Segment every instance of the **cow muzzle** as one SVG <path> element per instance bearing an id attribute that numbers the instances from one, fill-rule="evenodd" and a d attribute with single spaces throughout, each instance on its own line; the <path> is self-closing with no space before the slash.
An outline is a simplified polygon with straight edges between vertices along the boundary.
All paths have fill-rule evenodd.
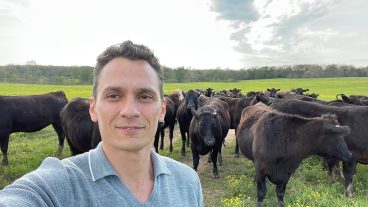
<path id="1" fill-rule="evenodd" d="M 210 147 L 214 146 L 216 141 L 214 138 L 208 138 L 210 139 L 206 139 L 205 144 Z"/>

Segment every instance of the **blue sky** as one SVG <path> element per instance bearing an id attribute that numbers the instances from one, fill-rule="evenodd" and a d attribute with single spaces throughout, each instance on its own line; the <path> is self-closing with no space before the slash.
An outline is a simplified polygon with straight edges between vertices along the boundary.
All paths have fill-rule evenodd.
<path id="1" fill-rule="evenodd" d="M 144 44 L 151 48 L 159 58 L 162 65 L 173 67 L 181 67 L 203 69 L 220 67 L 221 68 L 240 69 L 255 66 L 295 64 L 350 64 L 360 66 L 368 66 L 368 11 L 368 1 L 364 0 L 241 0 L 133 0 L 77 0 L 0 0 L 0 65 L 11 64 L 23 64 L 31 60 L 42 65 L 94 65 L 96 57 L 108 46 L 129 39 L 136 43 Z"/>

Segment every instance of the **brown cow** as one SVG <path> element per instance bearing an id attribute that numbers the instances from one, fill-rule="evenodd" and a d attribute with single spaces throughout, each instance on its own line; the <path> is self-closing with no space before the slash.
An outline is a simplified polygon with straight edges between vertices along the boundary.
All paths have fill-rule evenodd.
<path id="1" fill-rule="evenodd" d="M 255 165 L 258 201 L 257 206 L 261 206 L 266 193 L 266 185 L 265 181 L 266 177 L 276 186 L 276 191 L 279 206 L 284 206 L 284 194 L 289 179 L 304 159 L 312 155 L 324 155 L 333 156 L 345 160 L 350 159 L 351 154 L 346 145 L 343 137 L 350 133 L 350 128 L 347 126 L 340 126 L 334 117 L 328 116 L 324 117 L 308 118 L 287 114 L 274 110 L 267 106 L 258 104 L 244 109 L 242 116 L 242 121 L 239 125 L 237 136 L 241 150 L 248 158 L 253 159 Z M 243 144 L 252 146 L 243 146 Z"/>
<path id="2" fill-rule="evenodd" d="M 272 103 L 271 107 L 284 113 L 295 114 L 307 117 L 314 117 L 321 116 L 321 114 L 331 113 L 336 115 L 339 123 L 349 126 L 351 128 L 351 132 L 345 139 L 348 148 L 353 154 L 351 159 L 343 162 L 343 173 L 345 181 L 345 189 L 346 187 L 345 195 L 350 197 L 353 196 L 353 190 L 352 179 L 357 163 L 368 164 L 368 129 L 367 125 L 368 121 L 368 106 L 348 106 L 342 107 L 330 106 L 309 102 L 292 99 L 287 100 L 280 100 Z"/>
<path id="3" fill-rule="evenodd" d="M 216 97 L 219 99 L 226 102 L 228 104 L 229 108 L 230 118 L 231 118 L 230 123 L 230 129 L 235 129 L 236 132 L 240 119 L 242 110 L 247 107 L 255 104 L 259 102 L 261 102 L 267 105 L 269 104 L 269 98 L 263 94 L 257 94 L 256 96 L 251 98 L 247 97 L 240 98 L 222 97 Z M 234 151 L 234 155 L 235 157 L 239 157 L 239 150 L 237 141 L 236 140 L 236 145 Z"/>

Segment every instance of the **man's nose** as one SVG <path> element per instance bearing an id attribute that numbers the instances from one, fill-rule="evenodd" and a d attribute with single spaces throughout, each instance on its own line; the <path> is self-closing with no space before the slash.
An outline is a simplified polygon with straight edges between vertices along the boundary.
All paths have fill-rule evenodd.
<path id="1" fill-rule="evenodd" d="M 139 113 L 138 104 L 135 98 L 131 96 L 126 96 L 122 102 L 122 103 L 120 107 L 120 115 L 122 116 L 129 117 L 133 117 L 138 115 Z"/>

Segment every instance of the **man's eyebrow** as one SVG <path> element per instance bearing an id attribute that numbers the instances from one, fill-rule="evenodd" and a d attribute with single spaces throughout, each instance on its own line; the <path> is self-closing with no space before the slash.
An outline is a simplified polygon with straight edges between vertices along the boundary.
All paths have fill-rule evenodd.
<path id="1" fill-rule="evenodd" d="M 117 86 L 110 86 L 106 87 L 103 91 L 104 92 L 112 91 L 116 91 L 117 92 L 122 90 L 122 88 Z"/>

